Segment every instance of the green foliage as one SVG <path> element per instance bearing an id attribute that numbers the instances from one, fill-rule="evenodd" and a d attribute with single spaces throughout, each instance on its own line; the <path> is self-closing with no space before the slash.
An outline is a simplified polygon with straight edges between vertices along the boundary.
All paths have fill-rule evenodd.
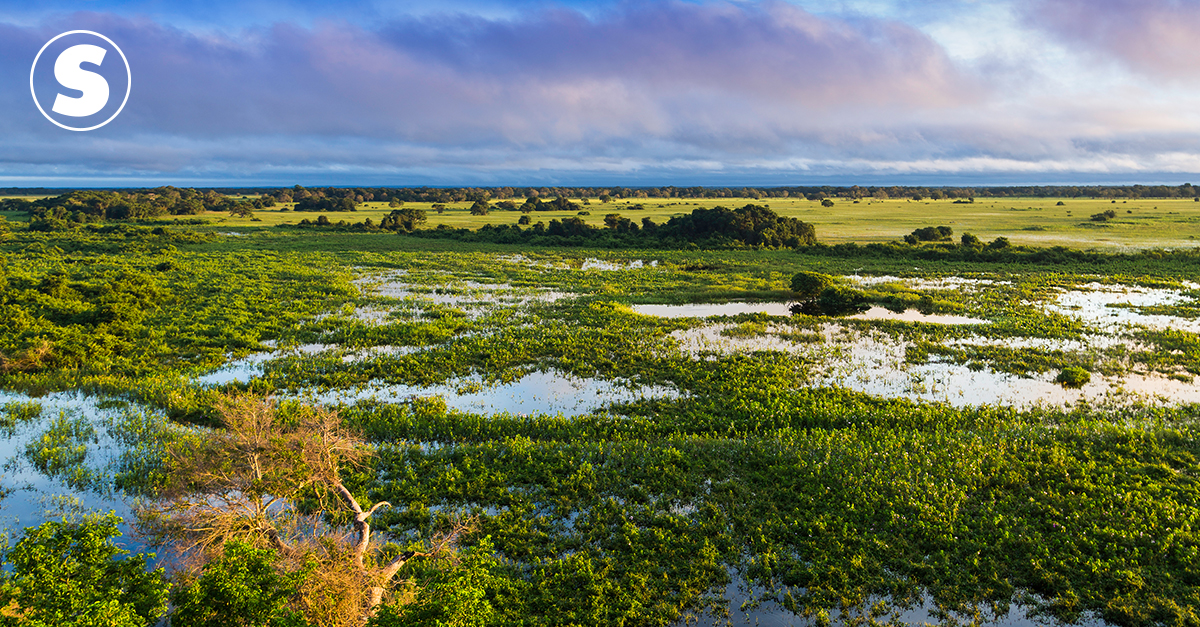
<path id="1" fill-rule="evenodd" d="M 171 626 L 179 627 L 302 627 L 308 624 L 300 614 L 289 609 L 289 602 L 298 592 L 308 572 L 282 573 L 277 569 L 277 552 L 266 549 L 258 549 L 239 541 L 228 541 L 224 547 L 224 553 L 221 558 L 206 565 L 201 575 L 195 582 L 179 591 L 175 600 L 176 609 L 171 617 Z"/>
<path id="2" fill-rule="evenodd" d="M 417 598 L 414 602 L 384 606 L 368 623 L 368 627 L 482 627 L 508 624 L 496 610 L 491 600 L 498 594 L 512 588 L 512 584 L 505 578 L 500 561 L 493 555 L 494 546 L 490 538 L 483 538 L 473 547 L 458 554 L 453 564 L 443 565 L 434 563 L 427 566 L 420 574 L 421 587 L 417 592 Z"/>
<path id="3" fill-rule="evenodd" d="M 229 353 L 247 353 L 305 319 L 348 297 L 353 291 L 342 271 L 292 255 L 250 250 L 231 252 L 214 251 L 185 254 L 162 241 L 170 235 L 154 235 L 145 228 L 146 237 L 131 238 L 117 230 L 110 232 L 47 234 L 23 232 L 15 244 L 22 252 L 0 268 L 0 320 L 0 380 L 12 385 L 33 380 L 44 372 L 140 376 L 163 371 L 163 366 L 186 369 L 223 362 Z"/>
<path id="4" fill-rule="evenodd" d="M 39 402 L 25 402 L 13 401 L 0 406 L 0 433 L 7 437 L 13 437 L 17 426 L 37 419 L 41 415 L 42 407 Z"/>
<path id="5" fill-rule="evenodd" d="M 803 271 L 793 275 L 790 286 L 792 291 L 796 293 L 799 299 L 804 300 L 815 300 L 826 289 L 834 285 L 836 279 L 826 274 L 809 271 Z"/>
<path id="6" fill-rule="evenodd" d="M 96 438 L 96 430 L 85 416 L 61 414 L 50 423 L 44 434 L 28 444 L 24 455 L 44 475 L 61 477 L 67 484 L 78 489 L 86 488 L 97 479 L 85 464 L 89 446 Z"/>
<path id="7" fill-rule="evenodd" d="M 949 361 L 1013 373 L 1052 372 L 1074 364 L 1101 374 L 1136 363 L 1164 372 L 1200 366 L 1200 335 L 1176 331 L 1135 332 L 1148 349 L 1125 357 L 1090 348 L 1057 350 L 1003 347 L 1007 338 L 1085 339 L 1093 330 L 1075 318 L 1029 306 L 1103 275 L 1116 282 L 1173 288 L 1194 277 L 1199 253 L 1187 250 L 1110 254 L 1063 248 L 981 247 L 974 242 L 813 246 L 792 250 L 740 250 L 728 239 L 695 240 L 722 250 L 680 250 L 679 243 L 559 220 L 557 230 L 578 244 L 648 245 L 634 250 L 538 248 L 526 244 L 550 237 L 494 229 L 453 239 L 425 239 L 330 228 L 265 232 L 193 244 L 184 255 L 154 237 L 78 229 L 62 233 L 16 232 L 4 278 L 19 287 L 10 303 L 16 325 L 33 325 L 60 347 L 71 344 L 50 332 L 76 328 L 75 351 L 95 350 L 97 362 L 49 360 L 37 370 L 7 373 L 9 385 L 58 385 L 125 394 L 190 418 L 204 416 L 218 391 L 191 383 L 188 376 L 278 342 L 284 354 L 265 362 L 263 376 L 225 389 L 322 394 L 390 384 L 434 385 L 476 376 L 486 384 L 513 381 L 535 370 L 551 369 L 620 385 L 664 384 L 681 392 L 678 398 L 643 399 L 581 416 L 484 414 L 450 409 L 441 397 L 340 407 L 344 420 L 376 442 L 378 460 L 346 472 L 353 491 L 395 505 L 376 514 L 382 530 L 409 549 L 456 514 L 476 514 L 492 545 L 467 546 L 462 567 L 412 563 L 402 574 L 426 590 L 380 615 L 401 624 L 464 622 L 537 625 L 670 624 L 710 609 L 718 617 L 724 609 L 713 594 L 736 582 L 808 619 L 842 612 L 848 623 L 867 602 L 898 606 L 930 596 L 941 609 L 1005 613 L 1015 597 L 1062 621 L 1094 615 L 1115 625 L 1191 624 L 1200 600 L 1196 408 L 1188 406 L 1012 410 L 881 399 L 811 384 L 819 365 L 788 351 L 686 354 L 676 336 L 707 322 L 635 315 L 628 304 L 786 300 L 788 280 L 799 272 L 988 279 L 979 289 L 918 289 L 896 283 L 874 283 L 839 297 L 857 308 L 869 303 L 983 317 L 991 324 L 961 326 L 762 315 L 720 319 L 729 336 L 804 341 L 817 351 L 845 350 L 841 334 L 825 337 L 825 323 L 906 342 L 911 363 Z M 83 291 L 124 269 L 145 284 L 118 290 L 135 304 L 117 327 L 71 321 L 95 307 Z M 130 425 L 130 438 L 147 442 L 124 475 L 159 473 L 156 425 Z M 390 296 L 351 285 L 349 266 L 397 277 Z M 330 343 L 325 354 L 288 353 L 287 346 Z M 619 270 L 580 270 L 588 257 L 612 262 Z M 526 304 L 489 299 L 504 284 Z M 124 328 L 137 340 L 104 352 Z M 5 354 L 20 357 L 34 344 L 9 343 Z M 574 295 L 552 303 L 536 299 L 552 290 Z M 367 322 L 360 314 L 382 308 L 396 312 Z M 366 347 L 406 347 L 368 355 Z M 0 324 L 0 338 L 19 337 Z"/>
<path id="8" fill-rule="evenodd" d="M 112 539 L 119 536 L 117 515 L 88 517 L 77 523 L 51 522 L 25 530 L 22 538 L 4 557 L 13 570 L 0 577 L 0 625 L 20 625 L 27 627 L 143 627 L 154 622 L 165 609 L 168 589 L 162 569 L 147 573 L 146 555 L 124 556 L 128 553 L 114 546 Z"/>
<path id="9" fill-rule="evenodd" d="M 947 226 L 940 226 L 934 227 L 930 226 L 920 228 L 915 230 L 909 235 L 904 238 L 907 243 L 912 244 L 923 242 L 947 241 L 953 236 L 953 230 Z"/>
<path id="10" fill-rule="evenodd" d="M 1079 366 L 1069 366 L 1062 369 L 1056 378 L 1056 382 L 1066 387 L 1077 388 L 1084 386 L 1091 380 L 1091 375 L 1089 371 Z"/>
<path id="11" fill-rule="evenodd" d="M 380 228 L 387 230 L 393 230 L 411 232 L 426 221 L 426 213 L 424 210 L 412 208 L 404 208 L 406 209 L 395 210 L 391 212 L 381 221 Z"/>

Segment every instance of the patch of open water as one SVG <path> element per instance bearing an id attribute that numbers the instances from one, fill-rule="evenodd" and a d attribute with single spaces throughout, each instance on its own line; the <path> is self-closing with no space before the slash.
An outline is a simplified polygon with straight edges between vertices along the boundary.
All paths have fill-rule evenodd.
<path id="1" fill-rule="evenodd" d="M 404 301 L 403 306 L 384 309 L 379 307 L 360 308 L 353 313 L 354 317 L 371 322 L 382 322 L 394 312 L 405 317 L 413 317 L 430 305 L 442 305 L 461 309 L 472 317 L 479 317 L 498 307 L 519 307 L 539 303 L 543 304 L 574 297 L 574 294 L 545 288 L 519 287 L 504 283 L 486 283 L 470 280 L 459 280 L 437 285 L 421 285 L 402 280 L 403 274 L 375 274 L 361 277 L 353 281 L 364 295 L 385 297 Z"/>
<path id="2" fill-rule="evenodd" d="M 885 597 L 872 597 L 850 614 L 834 608 L 829 613 L 827 623 L 811 618 L 799 616 L 774 601 L 755 601 L 764 597 L 765 589 L 748 583 L 735 569 L 729 568 L 730 580 L 720 595 L 728 603 L 729 619 L 717 618 L 689 613 L 682 618 L 671 623 L 671 627 L 680 627 L 704 625 L 720 625 L 768 627 L 815 627 L 822 624 L 835 625 L 863 624 L 863 619 L 877 603 L 891 601 Z M 891 611 L 877 618 L 872 624 L 929 625 L 979 625 L 989 627 L 1066 627 L 1063 623 L 1030 615 L 1033 608 L 1023 605 L 1014 598 L 1008 605 L 1006 613 L 996 615 L 989 606 L 976 607 L 980 618 L 977 624 L 972 616 L 954 612 L 940 612 L 932 596 L 927 592 L 923 592 L 920 603 L 907 607 L 891 607 Z M 1081 620 L 1070 625 L 1080 627 L 1109 627 L 1109 623 L 1088 612 Z"/>
<path id="3" fill-rule="evenodd" d="M 527 374 L 517 381 L 487 385 L 480 376 L 475 375 L 432 386 L 388 385 L 370 385 L 355 389 L 340 389 L 317 392 L 302 392 L 299 396 L 327 404 L 341 403 L 352 404 L 360 400 L 371 399 L 387 402 L 396 402 L 418 397 L 441 396 L 450 409 L 486 415 L 507 414 L 520 415 L 543 414 L 579 415 L 592 412 L 616 403 L 625 403 L 648 398 L 678 398 L 681 392 L 670 386 L 632 386 L 627 381 L 584 378 L 556 371 L 540 371 Z"/>
<path id="4" fill-rule="evenodd" d="M 1058 372 L 1049 372 L 1022 377 L 986 368 L 975 370 L 966 365 L 935 361 L 917 364 L 908 363 L 906 352 L 909 343 L 878 332 L 856 332 L 835 323 L 824 323 L 820 329 L 821 342 L 795 342 L 782 335 L 789 330 L 782 326 L 769 326 L 765 334 L 746 337 L 728 337 L 722 334 L 736 325 L 717 323 L 671 333 L 681 350 L 696 357 L 765 351 L 778 351 L 800 356 L 812 362 L 811 384 L 815 386 L 837 386 L 882 397 L 946 402 L 957 407 L 991 405 L 1027 407 L 1039 404 L 1065 406 L 1084 401 L 1096 403 L 1125 404 L 1137 401 L 1160 403 L 1200 402 L 1200 385 L 1153 374 L 1128 374 L 1122 377 L 1106 377 L 1094 373 L 1091 382 L 1078 389 L 1065 388 L 1053 381 Z"/>
<path id="5" fill-rule="evenodd" d="M 93 428 L 87 437 L 73 444 L 87 446 L 82 462 L 71 469 L 85 471 L 97 477 L 111 477 L 123 447 L 118 440 L 115 426 L 127 413 L 139 411 L 130 407 L 105 404 L 99 399 L 76 393 L 54 393 L 36 398 L 14 392 L 0 391 L 0 409 L 10 403 L 37 403 L 41 408 L 40 414 L 32 420 L 18 424 L 0 440 L 0 484 L 8 493 L 0 502 L 0 529 L 10 533 L 51 520 L 93 512 L 114 512 L 126 520 L 131 519 L 131 507 L 128 499 L 114 489 L 95 489 L 72 485 L 63 478 L 48 476 L 37 469 L 26 456 L 27 447 L 40 439 L 57 418 L 79 419 Z M 138 546 L 130 537 L 129 525 L 122 522 L 121 530 L 124 535 L 117 542 L 127 546 Z"/>
<path id="6" fill-rule="evenodd" d="M 982 288 L 994 285 L 1011 285 L 1012 281 L 952 276 L 929 279 L 921 278 L 905 278 L 889 275 L 867 276 L 847 275 L 840 278 L 844 280 L 856 283 L 861 286 L 871 286 L 892 283 L 900 283 L 912 289 L 921 290 L 945 290 L 950 289 L 962 291 L 977 291 Z"/>
<path id="7" fill-rule="evenodd" d="M 1200 333 L 1200 319 L 1186 319 L 1178 316 L 1140 313 L 1136 308 L 1143 307 L 1192 303 L 1193 299 L 1179 289 L 1151 288 L 1135 286 L 1091 283 L 1074 290 L 1064 290 L 1056 296 L 1055 301 L 1042 305 L 1046 310 L 1076 318 L 1100 329 L 1112 331 L 1135 325 L 1156 329 L 1174 329 Z"/>
<path id="8" fill-rule="evenodd" d="M 697 303 L 676 305 L 642 304 L 631 305 L 631 309 L 638 314 L 669 318 L 705 318 L 715 316 L 729 316 L 760 313 L 772 316 L 787 317 L 794 315 L 790 309 L 795 303 L 787 302 L 739 302 L 722 303 Z M 867 312 L 841 317 L 841 319 L 860 320 L 890 320 L 939 324 L 989 324 L 988 320 L 945 314 L 925 314 L 913 309 L 897 312 L 881 307 L 871 307 Z"/>
<path id="9" fill-rule="evenodd" d="M 533 259 L 521 254 L 497 256 L 498 261 L 524 266 L 560 270 L 578 269 L 584 271 L 594 270 L 607 271 L 632 270 L 647 268 L 655 268 L 659 265 L 657 260 L 648 261 L 639 259 L 627 261 L 623 260 L 613 261 L 589 257 L 581 260 L 570 260 L 548 261 Z"/>

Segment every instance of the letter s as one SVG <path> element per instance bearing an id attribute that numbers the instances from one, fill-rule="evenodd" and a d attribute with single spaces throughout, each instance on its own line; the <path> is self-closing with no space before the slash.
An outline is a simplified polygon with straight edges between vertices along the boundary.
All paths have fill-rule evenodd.
<path id="1" fill-rule="evenodd" d="M 81 97 L 75 98 L 58 93 L 51 111 L 73 117 L 86 117 L 99 112 L 108 102 L 110 91 L 108 83 L 103 76 L 81 68 L 80 64 L 85 62 L 101 65 L 107 50 L 94 45 L 80 44 L 71 47 L 61 53 L 55 62 L 54 71 L 55 77 L 62 86 L 84 92 Z"/>

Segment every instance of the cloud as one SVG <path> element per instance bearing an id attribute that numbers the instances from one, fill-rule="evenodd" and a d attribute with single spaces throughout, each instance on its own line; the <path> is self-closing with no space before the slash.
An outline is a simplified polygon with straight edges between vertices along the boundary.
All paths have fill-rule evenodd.
<path id="1" fill-rule="evenodd" d="M 1115 58 L 1135 70 L 1158 77 L 1181 79 L 1200 79 L 1200 40 L 1195 36 L 1200 30 L 1200 3 L 1193 0 L 1029 0 L 1020 4 L 1027 25 L 1046 31 L 1066 43 L 1106 58 Z"/>
<path id="2" fill-rule="evenodd" d="M 917 30 L 893 21 L 822 19 L 786 4 L 693 4 L 663 2 L 622 6 L 591 17 L 563 7 L 504 20 L 455 15 L 395 20 L 373 31 L 348 23 L 322 22 L 307 28 L 286 22 L 229 32 L 190 31 L 144 19 L 134 20 L 110 14 L 80 13 L 33 28 L 0 25 L 6 60 L 30 57 L 43 40 L 66 28 L 86 28 L 107 34 L 123 47 L 134 70 L 134 88 L 128 107 L 109 132 L 195 137 L 260 135 L 374 138 L 444 147 L 505 146 L 516 148 L 669 140 L 702 145 L 774 145 L 853 112 L 886 111 L 893 117 L 959 105 L 978 94 L 978 86 L 951 64 L 937 45 Z M 0 129 L 50 136 L 17 89 L 0 98 L 6 111 Z M 3 81 L 20 84 L 24 62 L 4 66 Z"/>
<path id="3" fill-rule="evenodd" d="M 1018 73 L 1022 81 L 1001 83 L 981 63 L 957 61 L 919 28 L 892 18 L 818 15 L 781 2 L 693 3 L 663 1 L 571 8 L 560 4 L 498 16 L 475 13 L 442 13 L 363 21 L 288 21 L 219 27 L 111 12 L 56 14 L 32 24 L 0 24 L 0 180 L 195 181 L 476 184 L 582 180 L 673 182 L 792 180 L 788 176 L 966 174 L 994 169 L 1102 172 L 1143 162 L 1166 172 L 1194 166 L 1200 118 L 1185 111 L 1200 98 L 1123 93 L 1120 102 L 1101 102 Z M 134 78 L 129 104 L 112 124 L 90 133 L 67 133 L 43 120 L 28 97 L 28 64 L 44 42 L 62 31 L 83 28 L 106 34 L 128 55 Z"/>

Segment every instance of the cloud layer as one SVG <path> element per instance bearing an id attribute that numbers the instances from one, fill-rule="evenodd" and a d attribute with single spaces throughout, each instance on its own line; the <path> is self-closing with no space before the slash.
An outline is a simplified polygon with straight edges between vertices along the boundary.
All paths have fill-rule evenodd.
<path id="1" fill-rule="evenodd" d="M 1120 60 L 1137 71 L 1164 78 L 1200 79 L 1200 3 L 1186 0 L 1033 0 L 1023 7 L 1029 26 L 1046 30 L 1053 36 L 1103 56 Z"/>
<path id="2" fill-rule="evenodd" d="M 775 178 L 779 182 L 831 175 L 990 172 L 1173 172 L 1195 167 L 1200 124 L 1154 92 L 1113 104 L 1039 88 L 955 58 L 918 25 L 867 15 L 817 15 L 783 2 L 696 4 L 666 1 L 590 7 L 586 13 L 561 5 L 499 18 L 467 13 L 403 16 L 363 26 L 362 20 L 279 21 L 226 28 L 185 26 L 166 18 L 128 15 L 121 11 L 46 15 L 32 25 L 0 21 L 0 136 L 0 182 L 178 180 L 283 182 L 301 180 L 425 183 L 612 180 L 623 176 L 658 182 Z M 121 45 L 135 75 L 129 104 L 116 122 L 89 134 L 66 134 L 42 119 L 28 98 L 28 64 L 44 42 L 61 31 L 82 28 L 102 32 Z M 1017 5 L 1023 15 L 1072 45 L 1117 56 L 1139 70 L 1189 77 L 1186 65 L 1151 47 L 1103 46 L 1117 29 L 1161 22 L 1151 17 L 1124 23 L 1088 15 L 1084 3 L 1041 0 Z M 1151 15 L 1140 3 L 1105 0 L 1115 11 Z"/>

